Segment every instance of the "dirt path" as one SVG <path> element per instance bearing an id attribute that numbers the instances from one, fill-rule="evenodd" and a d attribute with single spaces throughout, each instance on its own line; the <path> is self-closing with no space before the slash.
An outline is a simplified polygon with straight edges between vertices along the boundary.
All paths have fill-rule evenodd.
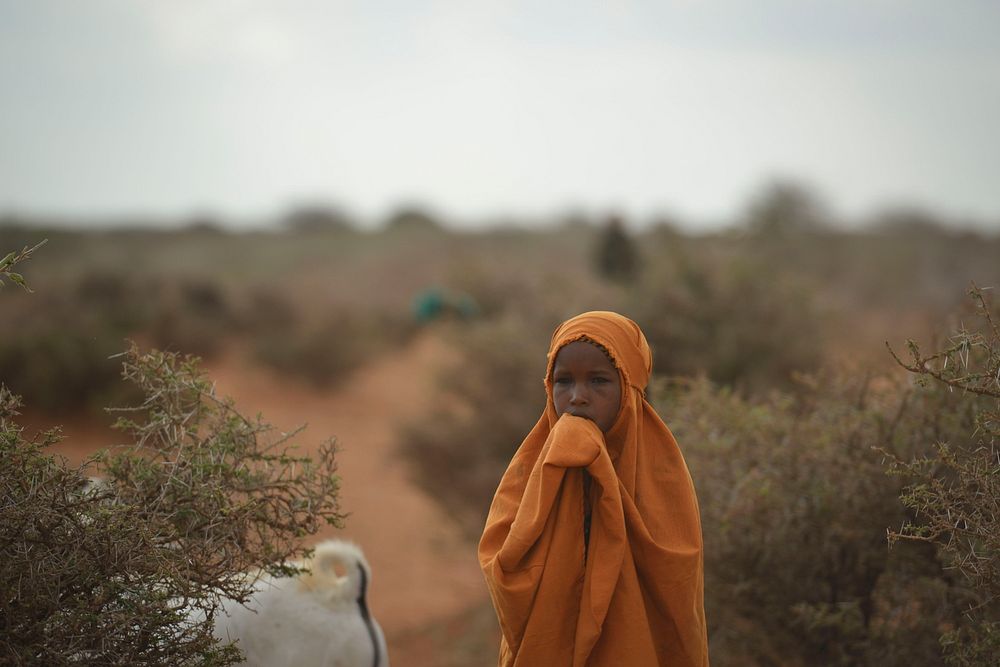
<path id="1" fill-rule="evenodd" d="M 463 615 L 467 609 L 481 608 L 487 597 L 475 554 L 475 546 L 462 538 L 440 509 L 408 479 L 407 469 L 396 453 L 397 424 L 421 414 L 433 396 L 433 373 L 449 356 L 442 341 L 429 332 L 407 347 L 384 356 L 333 392 L 321 392 L 262 369 L 250 367 L 235 356 L 204 365 L 219 394 L 233 396 L 240 410 L 251 415 L 261 412 L 267 421 L 285 431 L 307 422 L 308 428 L 296 441 L 307 450 L 315 449 L 326 437 L 336 436 L 341 449 L 337 458 L 342 481 L 342 509 L 349 514 L 344 530 L 330 529 L 315 539 L 334 535 L 353 539 L 363 547 L 373 569 L 370 606 L 385 630 L 395 664 L 407 665 L 444 663 L 409 659 L 406 654 L 421 630 Z M 107 430 L 84 424 L 66 427 L 67 439 L 61 450 L 72 460 L 108 442 Z"/>
<path id="2" fill-rule="evenodd" d="M 309 423 L 299 442 L 313 449 L 325 438 L 334 434 L 342 448 L 337 457 L 342 483 L 341 493 L 342 509 L 349 514 L 344 530 L 330 529 L 316 539 L 335 535 L 355 540 L 363 547 L 374 571 L 370 604 L 389 638 L 435 619 L 451 616 L 486 595 L 473 546 L 464 540 L 435 504 L 408 479 L 406 467 L 396 454 L 396 428 L 400 422 L 417 416 L 428 405 L 433 389 L 433 373 L 448 356 L 440 339 L 427 334 L 406 348 L 381 358 L 331 395 L 324 395 L 307 386 L 293 383 L 265 371 L 231 363 L 212 364 L 207 369 L 221 394 L 231 395 L 245 413 L 262 412 L 267 420 L 282 430 Z"/>

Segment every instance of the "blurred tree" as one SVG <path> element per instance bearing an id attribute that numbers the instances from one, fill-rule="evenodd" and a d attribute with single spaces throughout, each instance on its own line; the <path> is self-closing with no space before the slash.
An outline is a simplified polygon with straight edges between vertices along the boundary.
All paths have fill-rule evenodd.
<path id="1" fill-rule="evenodd" d="M 357 228 L 356 222 L 352 216 L 342 209 L 336 207 L 316 204 L 298 207 L 289 212 L 284 219 L 284 226 L 291 231 L 303 233 L 330 232 L 338 232 L 351 231 Z"/>
<path id="2" fill-rule="evenodd" d="M 649 237 L 660 240 L 662 242 L 668 242 L 672 240 L 678 240 L 682 238 L 682 230 L 681 220 L 670 214 L 663 213 L 656 216 L 651 220 L 646 232 Z"/>
<path id="3" fill-rule="evenodd" d="M 595 222 L 591 218 L 584 210 L 569 210 L 557 219 L 556 226 L 568 232 L 571 232 L 591 229 L 595 226 Z"/>
<path id="4" fill-rule="evenodd" d="M 209 236 L 210 235 L 220 235 L 226 233 L 226 229 L 217 217 L 207 213 L 193 216 L 181 225 L 183 230 L 191 233 Z"/>
<path id="5" fill-rule="evenodd" d="M 390 231 L 436 231 L 442 229 L 440 221 L 427 210 L 414 206 L 405 206 L 392 213 L 385 222 L 385 228 Z"/>
<path id="6" fill-rule="evenodd" d="M 784 237 L 793 236 L 806 232 L 822 231 L 829 224 L 829 215 L 826 208 L 815 194 L 803 185 L 785 181 L 778 181 L 768 186 L 752 200 L 745 217 L 747 230 L 752 234 L 764 237 Z"/>
<path id="7" fill-rule="evenodd" d="M 880 212 L 870 223 L 872 230 L 889 235 L 896 235 L 941 236 L 948 233 L 941 219 L 927 211 L 915 208 L 898 207 Z"/>
<path id="8" fill-rule="evenodd" d="M 620 216 L 615 215 L 609 218 L 601 235 L 596 252 L 596 264 L 600 274 L 610 280 L 623 283 L 630 283 L 636 278 L 639 270 L 639 261 L 637 249 L 626 231 L 623 220 Z"/>

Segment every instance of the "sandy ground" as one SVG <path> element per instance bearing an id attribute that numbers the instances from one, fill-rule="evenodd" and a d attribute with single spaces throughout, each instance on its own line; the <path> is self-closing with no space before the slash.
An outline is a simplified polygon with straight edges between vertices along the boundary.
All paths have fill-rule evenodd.
<path id="1" fill-rule="evenodd" d="M 362 546 L 372 567 L 371 609 L 386 633 L 393 664 L 410 666 L 464 664 L 442 653 L 471 639 L 462 635 L 475 632 L 476 664 L 490 664 L 495 658 L 485 660 L 482 637 L 492 635 L 488 598 L 476 558 L 475 545 L 464 539 L 434 502 L 410 481 L 404 462 L 397 457 L 397 424 L 419 415 L 428 405 L 432 396 L 434 372 L 449 354 L 440 339 L 428 333 L 404 349 L 383 356 L 335 391 L 322 392 L 244 363 L 235 356 L 204 365 L 219 394 L 233 396 L 240 410 L 251 415 L 261 412 L 267 421 L 286 432 L 305 422 L 309 427 L 296 440 L 305 450 L 314 449 L 326 438 L 335 435 L 341 450 L 337 456 L 342 483 L 341 495 L 342 509 L 349 514 L 344 530 L 330 529 L 314 539 L 335 536 L 351 538 Z M 76 423 L 65 426 L 66 439 L 56 449 L 76 462 L 86 453 L 122 438 L 98 424 Z"/>

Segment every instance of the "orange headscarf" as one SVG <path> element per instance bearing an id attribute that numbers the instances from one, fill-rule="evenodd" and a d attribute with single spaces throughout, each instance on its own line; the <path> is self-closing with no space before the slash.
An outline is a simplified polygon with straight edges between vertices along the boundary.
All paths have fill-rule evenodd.
<path id="1" fill-rule="evenodd" d="M 700 519 L 693 483 L 675 439 L 643 395 L 652 369 L 650 348 L 637 324 L 616 313 L 597 311 L 575 316 L 556 329 L 550 345 L 545 383 L 548 398 L 544 413 L 516 452 L 497 489 L 479 547 L 479 558 L 502 629 L 500 665 L 526 667 L 644 666 L 703 667 L 709 665 L 703 599 L 703 561 Z M 598 343 L 609 352 L 621 375 L 622 396 L 618 417 L 606 435 L 592 421 L 567 414 L 557 417 L 552 398 L 552 370 L 557 352 L 567 343 L 582 339 Z M 584 502 L 591 503 L 592 517 L 587 553 L 584 542 Z M 584 468 L 594 480 L 585 501 Z"/>

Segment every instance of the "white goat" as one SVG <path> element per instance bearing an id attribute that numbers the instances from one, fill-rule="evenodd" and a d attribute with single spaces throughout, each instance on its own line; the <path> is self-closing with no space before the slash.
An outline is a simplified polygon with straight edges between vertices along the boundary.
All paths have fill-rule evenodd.
<path id="1" fill-rule="evenodd" d="M 226 598 L 215 618 L 214 635 L 223 642 L 235 641 L 245 657 L 244 665 L 255 667 L 389 667 L 387 648 L 382 630 L 370 613 L 367 604 L 367 595 L 372 573 L 360 547 L 345 540 L 327 540 L 316 546 L 312 560 L 296 564 L 309 570 L 293 577 L 262 576 L 256 583 L 248 606 Z M 111 487 L 105 478 L 86 477 L 80 493 L 83 497 L 109 492 Z M 191 612 L 190 619 L 196 622 L 204 618 L 202 612 Z"/>
<path id="2" fill-rule="evenodd" d="M 263 577 L 255 586 L 255 591 L 247 607 L 228 599 L 216 618 L 214 632 L 216 637 L 225 642 L 237 640 L 237 646 L 245 655 L 244 665 L 266 667 L 305 666 L 342 667 L 388 667 L 387 648 L 381 628 L 369 612 L 366 599 L 371 575 L 369 566 L 359 546 L 342 540 L 329 540 L 317 545 L 312 561 L 303 564 L 311 570 L 294 577 Z"/>

